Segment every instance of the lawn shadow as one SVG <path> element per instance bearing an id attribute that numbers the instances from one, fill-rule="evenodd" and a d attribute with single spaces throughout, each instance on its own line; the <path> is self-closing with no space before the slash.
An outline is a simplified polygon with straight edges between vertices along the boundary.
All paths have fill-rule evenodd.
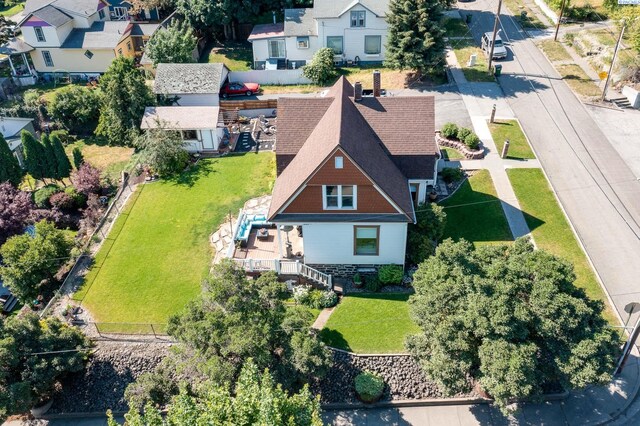
<path id="1" fill-rule="evenodd" d="M 530 231 L 532 231 L 545 224 L 546 223 L 545 221 L 534 216 L 524 211 L 522 211 L 523 214 Z"/>
<path id="2" fill-rule="evenodd" d="M 219 160 L 206 161 L 200 161 L 194 165 L 190 165 L 187 170 L 178 175 L 166 178 L 165 180 L 175 185 L 190 187 L 193 187 L 199 180 L 208 176 L 212 173 L 216 173 L 215 166 Z"/>
<path id="3" fill-rule="evenodd" d="M 211 42 L 204 48 L 200 58 L 200 62 L 208 63 L 211 52 L 213 53 L 219 54 L 233 61 L 244 62 L 249 69 L 253 62 L 253 55 L 251 45 L 249 42 L 227 42 L 223 45 L 215 42 Z"/>
<path id="4" fill-rule="evenodd" d="M 324 327 L 319 333 L 319 337 L 325 344 L 334 348 L 340 349 L 351 352 L 353 351 L 346 340 L 340 332 L 334 329 Z"/>

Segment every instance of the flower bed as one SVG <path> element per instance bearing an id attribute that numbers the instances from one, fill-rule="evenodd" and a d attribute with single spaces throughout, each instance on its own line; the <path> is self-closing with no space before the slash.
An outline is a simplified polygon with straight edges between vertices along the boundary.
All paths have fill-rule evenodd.
<path id="1" fill-rule="evenodd" d="M 436 140 L 439 146 L 443 147 L 447 147 L 455 149 L 463 155 L 467 159 L 482 159 L 485 155 L 483 146 L 481 144 L 476 150 L 472 150 L 467 147 L 466 144 L 460 141 L 446 138 L 442 136 L 439 131 L 436 131 Z"/>

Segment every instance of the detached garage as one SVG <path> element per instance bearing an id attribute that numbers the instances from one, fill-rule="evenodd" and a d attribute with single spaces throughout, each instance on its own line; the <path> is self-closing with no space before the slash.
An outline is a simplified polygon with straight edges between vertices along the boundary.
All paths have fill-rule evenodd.
<path id="1" fill-rule="evenodd" d="M 227 79 L 229 71 L 223 63 L 190 63 L 188 64 L 158 64 L 153 90 L 156 95 L 161 95 L 178 98 L 176 104 L 180 106 L 218 106 L 220 89 Z"/>

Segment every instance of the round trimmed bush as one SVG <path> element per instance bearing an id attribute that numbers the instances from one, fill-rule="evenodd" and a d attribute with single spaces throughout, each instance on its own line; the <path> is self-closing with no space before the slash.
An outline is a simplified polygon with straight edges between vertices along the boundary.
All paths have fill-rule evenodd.
<path id="1" fill-rule="evenodd" d="M 34 192 L 34 202 L 38 208 L 45 209 L 51 207 L 50 200 L 51 196 L 57 193 L 62 191 L 62 189 L 55 185 L 51 184 L 43 187 Z"/>
<path id="2" fill-rule="evenodd" d="M 315 289 L 313 289 L 309 292 L 309 296 L 308 303 L 305 305 L 311 308 L 319 309 L 323 309 L 324 307 L 322 306 L 323 292 Z"/>
<path id="3" fill-rule="evenodd" d="M 355 377 L 355 389 L 358 396 L 363 402 L 368 402 L 368 403 L 377 401 L 382 395 L 384 390 L 384 381 L 378 374 L 366 371 Z"/>
<path id="4" fill-rule="evenodd" d="M 462 179 L 464 175 L 462 171 L 462 170 L 456 168 L 446 167 L 439 173 L 442 178 L 446 183 L 450 183 L 458 181 Z"/>
<path id="5" fill-rule="evenodd" d="M 450 122 L 444 124 L 441 130 L 441 135 L 446 138 L 449 139 L 453 138 L 457 138 L 458 128 L 457 124 Z"/>
<path id="6" fill-rule="evenodd" d="M 49 197 L 49 202 L 52 207 L 62 210 L 71 210 L 75 206 L 75 202 L 72 196 L 64 192 L 58 192 Z"/>
<path id="7" fill-rule="evenodd" d="M 77 208 L 83 208 L 86 206 L 87 200 L 87 196 L 79 192 L 78 192 L 76 188 L 72 186 L 67 186 L 64 191 L 66 195 L 67 194 L 72 198 L 74 202 L 74 206 Z"/>
<path id="8" fill-rule="evenodd" d="M 379 268 L 378 273 L 378 278 L 380 282 L 384 285 L 393 285 L 401 283 L 404 275 L 402 266 L 398 265 L 384 265 Z"/>
<path id="9" fill-rule="evenodd" d="M 382 285 L 377 275 L 368 275 L 364 277 L 364 287 L 366 291 L 371 292 L 376 292 L 380 290 L 382 286 Z"/>
<path id="10" fill-rule="evenodd" d="M 322 296 L 320 300 L 321 308 L 330 308 L 336 305 L 338 301 L 338 297 L 336 293 L 335 292 L 331 290 L 326 290 L 328 291 L 323 291 L 321 294 Z"/>
<path id="11" fill-rule="evenodd" d="M 469 129 L 464 127 L 460 127 L 459 129 L 458 127 L 458 131 L 456 136 L 459 141 L 464 141 L 468 135 L 472 133 L 473 132 Z"/>
<path id="12" fill-rule="evenodd" d="M 465 137 L 464 142 L 466 146 L 470 149 L 474 150 L 478 149 L 479 146 L 481 141 L 479 137 L 474 133 L 471 133 Z"/>

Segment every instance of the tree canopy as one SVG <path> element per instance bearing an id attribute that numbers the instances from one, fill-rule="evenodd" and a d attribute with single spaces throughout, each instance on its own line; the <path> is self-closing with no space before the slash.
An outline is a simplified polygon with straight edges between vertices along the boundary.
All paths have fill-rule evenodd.
<path id="1" fill-rule="evenodd" d="M 330 48 L 326 47 L 318 50 L 314 55 L 311 61 L 303 67 L 303 76 L 318 84 L 329 84 L 337 75 L 334 63 L 334 51 Z"/>
<path id="2" fill-rule="evenodd" d="M 155 105 L 155 99 L 150 89 L 146 84 L 143 74 L 136 67 L 133 59 L 121 56 L 114 60 L 100 80 L 101 95 L 100 110 L 100 115 L 96 134 L 106 137 L 110 145 L 131 145 L 137 135 L 140 122 L 144 113 L 145 107 Z"/>
<path id="3" fill-rule="evenodd" d="M 87 351 L 72 351 L 76 349 L 85 349 L 90 347 L 90 342 L 77 328 L 69 327 L 53 317 L 42 320 L 33 312 L 20 317 L 13 316 L 6 319 L 0 318 L 0 423 L 9 415 L 22 413 L 52 397 L 57 382 L 68 373 L 81 371 L 87 356 Z M 69 351 L 58 353 L 54 351 Z"/>
<path id="4" fill-rule="evenodd" d="M 17 159 L 12 152 L 8 144 L 2 135 L 0 133 L 0 183 L 9 182 L 14 186 L 18 186 L 22 180 L 24 173 Z"/>
<path id="5" fill-rule="evenodd" d="M 407 339 L 407 348 L 419 361 L 428 376 L 449 394 L 468 390 L 469 376 L 478 381 L 482 388 L 495 398 L 496 404 L 504 410 L 511 400 L 535 396 L 558 386 L 567 390 L 610 381 L 620 349 L 617 333 L 602 318 L 603 302 L 589 299 L 582 290 L 574 286 L 575 275 L 571 264 L 542 250 L 536 250 L 527 239 L 519 239 L 513 245 L 473 247 L 469 242 L 446 240 L 439 246 L 434 255 L 421 264 L 414 276 L 415 295 L 410 298 L 410 310 L 422 332 Z"/>
<path id="6" fill-rule="evenodd" d="M 442 239 L 446 224 L 446 214 L 443 208 L 434 203 L 428 203 L 424 204 L 419 204 L 416 208 L 416 224 L 409 224 L 407 243 L 407 256 L 409 261 L 417 265 L 433 254 L 437 242 Z"/>
<path id="7" fill-rule="evenodd" d="M 391 0 L 389 4 L 389 11 L 387 15 L 388 31 L 385 64 L 391 68 L 416 70 L 422 73 L 441 70 L 444 66 L 445 47 L 444 32 L 440 23 L 442 15 L 442 0 Z"/>
<path id="8" fill-rule="evenodd" d="M 0 183 L 0 246 L 10 237 L 23 231 L 29 220 L 34 207 L 30 194 L 26 192 L 17 189 L 7 182 Z"/>
<path id="9" fill-rule="evenodd" d="M 175 22 L 166 28 L 156 32 L 146 45 L 145 50 L 146 55 L 152 60 L 154 67 L 161 63 L 189 63 L 194 61 L 193 53 L 197 45 L 197 39 L 194 34 L 193 28 L 187 22 Z"/>
<path id="10" fill-rule="evenodd" d="M 51 102 L 47 106 L 48 113 L 57 121 L 74 133 L 79 133 L 83 131 L 92 130 L 99 117 L 99 94 L 95 89 L 82 87 L 74 85 L 71 85 L 58 91 Z"/>
<path id="11" fill-rule="evenodd" d="M 141 150 L 141 161 L 149 165 L 156 172 L 162 176 L 166 176 L 181 172 L 188 163 L 189 156 L 185 148 L 185 144 L 179 131 L 170 128 L 168 123 L 158 122 L 158 129 L 150 129 L 141 134 L 136 140 L 135 146 Z"/>
<path id="12" fill-rule="evenodd" d="M 304 426 L 322 426 L 319 398 L 312 396 L 306 384 L 299 393 L 291 395 L 275 382 L 268 370 L 261 374 L 255 362 L 249 358 L 240 371 L 239 376 L 232 393 L 229 385 L 218 385 L 208 382 L 200 386 L 195 395 L 185 387 L 172 400 L 165 418 L 162 417 L 161 412 L 150 403 L 145 406 L 143 414 L 132 404 L 130 411 L 125 415 L 126 425 L 133 426 L 195 425 L 200 424 L 246 426 L 261 425 Z M 109 426 L 118 426 L 109 412 Z"/>

